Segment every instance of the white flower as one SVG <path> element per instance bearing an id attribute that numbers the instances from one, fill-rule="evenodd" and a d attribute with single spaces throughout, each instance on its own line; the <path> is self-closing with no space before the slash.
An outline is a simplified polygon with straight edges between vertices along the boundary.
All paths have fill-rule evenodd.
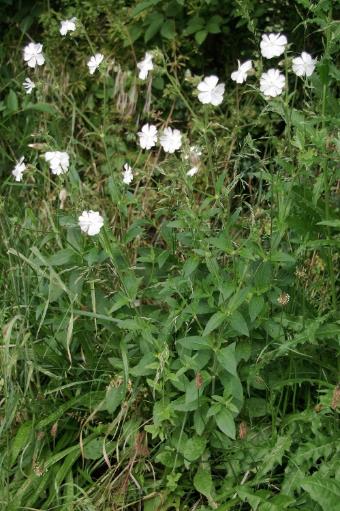
<path id="1" fill-rule="evenodd" d="M 124 168 L 123 177 L 123 183 L 127 184 L 128 185 L 132 182 L 133 178 L 133 170 L 131 166 L 127 163 L 125 163 L 123 167 Z"/>
<path id="2" fill-rule="evenodd" d="M 152 61 L 153 57 L 151 53 L 147 52 L 146 51 L 145 56 L 143 61 L 137 63 L 137 67 L 139 70 L 139 75 L 138 75 L 140 79 L 145 80 L 147 77 L 149 71 L 153 70 L 154 66 Z"/>
<path id="3" fill-rule="evenodd" d="M 13 170 L 12 171 L 12 175 L 15 177 L 15 181 L 19 182 L 22 180 L 22 176 L 24 172 L 26 169 L 26 165 L 24 162 L 24 156 L 22 156 L 16 163 L 16 164 Z"/>
<path id="4" fill-rule="evenodd" d="M 285 46 L 287 45 L 287 40 L 286 36 L 279 34 L 270 33 L 269 35 L 265 34 L 262 35 L 262 40 L 260 44 L 262 56 L 268 59 L 279 56 L 283 54 L 285 50 Z"/>
<path id="5" fill-rule="evenodd" d="M 76 30 L 76 18 L 74 17 L 68 20 L 61 21 L 60 28 L 60 34 L 63 36 L 67 35 L 68 32 L 72 32 Z"/>
<path id="6" fill-rule="evenodd" d="M 43 44 L 30 42 L 24 49 L 24 61 L 26 61 L 28 66 L 32 68 L 43 65 L 45 61 L 45 59 L 42 53 Z"/>
<path id="7" fill-rule="evenodd" d="M 199 170 L 197 166 L 192 167 L 187 173 L 187 176 L 190 176 L 191 177 L 195 175 L 196 173 L 197 175 L 198 170 Z"/>
<path id="8" fill-rule="evenodd" d="M 88 211 L 84 210 L 78 219 L 78 222 L 81 230 L 87 234 L 93 236 L 99 233 L 104 223 L 103 217 L 97 212 L 90 210 Z"/>
<path id="9" fill-rule="evenodd" d="M 26 78 L 22 84 L 27 94 L 31 94 L 33 89 L 34 88 L 36 87 L 35 83 L 29 78 Z"/>
<path id="10" fill-rule="evenodd" d="M 248 72 L 252 70 L 252 60 L 248 60 L 242 64 L 238 60 L 238 67 L 237 71 L 232 72 L 231 75 L 231 79 L 236 82 L 236 83 L 241 84 L 246 81 L 248 73 Z"/>
<path id="11" fill-rule="evenodd" d="M 69 167 L 69 156 L 67 152 L 55 151 L 51 152 L 46 152 L 44 156 L 45 160 L 49 163 L 52 174 L 57 175 L 63 174 L 67 172 Z"/>
<path id="12" fill-rule="evenodd" d="M 204 104 L 211 104 L 215 106 L 222 104 L 225 87 L 224 83 L 218 84 L 218 77 L 213 75 L 211 76 L 205 77 L 203 81 L 199 83 L 197 88 L 199 92 L 198 97 L 199 101 Z"/>
<path id="13" fill-rule="evenodd" d="M 181 137 L 182 136 L 179 130 L 177 129 L 172 130 L 174 129 L 168 127 L 164 129 L 163 133 L 160 138 L 160 143 L 166 153 L 173 153 L 180 148 L 182 144 Z"/>
<path id="14" fill-rule="evenodd" d="M 275 97 L 281 94 L 285 85 L 285 79 L 284 75 L 282 75 L 278 69 L 269 69 L 268 72 L 262 74 L 260 78 L 260 89 L 264 96 L 269 97 Z"/>
<path id="15" fill-rule="evenodd" d="M 296 75 L 300 77 L 303 76 L 307 76 L 307 77 L 311 76 L 314 71 L 316 64 L 317 59 L 313 59 L 311 55 L 306 52 L 302 52 L 301 56 L 297 57 L 292 60 L 292 65 L 293 71 Z"/>
<path id="16" fill-rule="evenodd" d="M 147 122 L 142 128 L 140 132 L 138 132 L 139 140 L 140 147 L 143 149 L 150 149 L 156 144 L 157 140 L 157 130 L 156 126 L 152 125 L 149 125 Z"/>
<path id="17" fill-rule="evenodd" d="M 91 75 L 94 74 L 94 73 L 104 59 L 104 55 L 100 53 L 98 53 L 91 57 L 87 63 L 88 68 Z"/>

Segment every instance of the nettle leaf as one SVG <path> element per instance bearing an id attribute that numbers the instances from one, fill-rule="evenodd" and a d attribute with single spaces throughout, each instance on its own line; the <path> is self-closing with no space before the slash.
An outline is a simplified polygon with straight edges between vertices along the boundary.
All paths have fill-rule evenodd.
<path id="1" fill-rule="evenodd" d="M 195 350 L 207 349 L 211 349 L 211 346 L 207 338 L 202 337 L 198 336 L 190 336 L 188 337 L 182 338 L 177 340 L 176 342 L 182 346 L 183 348 Z"/>
<path id="2" fill-rule="evenodd" d="M 184 458 L 188 461 L 194 461 L 200 458 L 204 452 L 206 445 L 206 439 L 202 437 L 198 436 L 193 436 L 195 437 L 188 439 L 185 445 L 183 455 L 184 453 Z"/>
<path id="3" fill-rule="evenodd" d="M 252 322 L 255 321 L 255 320 L 263 309 L 264 305 L 264 299 L 262 295 L 260 296 L 253 296 L 249 304 L 249 315 Z"/>
<path id="4" fill-rule="evenodd" d="M 167 20 L 162 26 L 161 30 L 160 32 L 163 37 L 167 39 L 172 39 L 176 36 L 176 32 L 175 23 L 173 20 Z"/>
<path id="5" fill-rule="evenodd" d="M 138 15 L 148 8 L 153 7 L 160 3 L 163 0 L 144 0 L 146 1 L 142 2 L 135 6 L 135 7 L 131 12 L 131 17 L 134 17 Z"/>
<path id="6" fill-rule="evenodd" d="M 156 13 L 151 17 L 150 15 L 150 23 L 146 31 L 145 30 L 144 38 L 145 42 L 147 42 L 152 39 L 155 35 L 160 29 L 164 21 L 164 16 L 160 13 Z"/>
<path id="7" fill-rule="evenodd" d="M 313 476 L 302 479 L 300 483 L 302 487 L 311 497 L 314 500 L 322 507 L 323 511 L 329 511 L 338 509 L 339 504 L 340 500 L 340 483 L 333 479 L 327 478 L 320 476 L 317 472 Z"/>
<path id="8" fill-rule="evenodd" d="M 249 332 L 247 324 L 243 316 L 239 311 L 236 311 L 231 315 L 230 320 L 230 324 L 233 329 L 238 333 L 242 335 L 249 336 Z"/>
<path id="9" fill-rule="evenodd" d="M 226 318 L 226 314 L 223 312 L 219 311 L 217 312 L 211 316 L 204 330 L 203 335 L 204 336 L 210 335 L 209 334 L 220 326 Z"/>
<path id="10" fill-rule="evenodd" d="M 204 467 L 200 467 L 194 477 L 194 481 L 193 481 L 195 489 L 200 493 L 206 497 L 211 499 L 211 496 L 213 488 L 213 483 L 210 471 L 209 469 Z"/>
<path id="11" fill-rule="evenodd" d="M 235 423 L 231 412 L 225 408 L 224 408 L 215 416 L 215 420 L 217 425 L 221 431 L 231 439 L 235 439 L 236 431 L 235 427 Z"/>
<path id="12" fill-rule="evenodd" d="M 237 363 L 236 359 L 235 350 L 236 343 L 232 343 L 232 344 L 220 350 L 217 354 L 217 359 L 223 368 L 231 374 L 235 376 L 237 376 Z"/>

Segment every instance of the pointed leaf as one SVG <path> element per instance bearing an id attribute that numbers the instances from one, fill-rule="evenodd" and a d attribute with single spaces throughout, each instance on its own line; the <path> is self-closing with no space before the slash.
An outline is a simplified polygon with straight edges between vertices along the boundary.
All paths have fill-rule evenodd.
<path id="1" fill-rule="evenodd" d="M 235 433 L 236 433 L 234 420 L 232 415 L 230 411 L 225 408 L 222 411 L 217 414 L 215 418 L 217 425 L 221 431 L 231 439 L 235 439 Z"/>

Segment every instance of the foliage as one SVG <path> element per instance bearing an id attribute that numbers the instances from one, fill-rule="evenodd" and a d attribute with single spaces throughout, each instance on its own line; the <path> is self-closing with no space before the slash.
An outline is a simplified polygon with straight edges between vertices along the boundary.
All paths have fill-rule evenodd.
<path id="1" fill-rule="evenodd" d="M 339 138 L 336 53 L 340 33 L 329 1 L 252 2 L 248 0 L 174 0 L 114 1 L 66 0 L 20 4 L 10 0 L 0 9 L 6 30 L 1 47 L 1 193 L 2 339 L 0 347 L 1 376 L 0 501 L 4 509 L 118 510 L 123 509 L 165 510 L 320 511 L 335 509 L 339 498 L 339 369 L 337 357 L 340 335 L 337 301 L 339 290 L 338 221 Z M 268 102 L 261 97 L 255 84 L 264 66 L 258 52 L 261 32 L 283 30 L 292 45 L 281 66 L 288 66 L 295 52 L 306 49 L 319 58 L 316 72 L 306 81 L 289 77 L 289 88 L 283 96 Z M 184 151 L 194 144 L 202 148 L 201 167 L 194 179 L 187 176 L 188 162 L 180 156 L 138 151 L 136 133 L 144 122 L 178 127 L 184 134 Z M 33 72 L 38 89 L 28 97 L 21 85 L 27 73 L 22 61 L 22 48 L 31 38 L 44 43 L 47 65 Z M 214 73 L 227 83 L 224 104 L 216 109 L 200 104 L 193 92 L 202 75 Z M 93 239 L 81 234 L 76 220 L 83 209 L 93 209 L 105 215 L 105 229 Z M 42 156 L 46 150 L 67 150 L 72 161 L 68 174 L 52 177 Z M 237 59 L 254 58 L 256 79 L 238 87 L 228 79 Z M 154 50 L 156 67 L 147 85 L 136 78 L 136 62 L 150 49 Z M 27 178 L 17 184 L 9 173 L 21 154 L 29 161 Z M 96 51 L 104 52 L 106 64 L 91 78 L 86 67 L 87 58 Z M 59 21 L 74 16 L 81 22 L 77 32 L 60 39 Z M 121 180 L 122 166 L 127 160 L 137 173 L 129 188 Z"/>

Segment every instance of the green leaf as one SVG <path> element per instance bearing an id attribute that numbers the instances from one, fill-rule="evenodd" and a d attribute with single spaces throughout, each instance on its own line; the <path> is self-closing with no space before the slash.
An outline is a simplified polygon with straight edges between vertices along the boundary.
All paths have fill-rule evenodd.
<path id="1" fill-rule="evenodd" d="M 52 105 L 44 103 L 40 103 L 32 104 L 34 103 L 29 103 L 25 106 L 24 111 L 30 110 L 47 113 L 54 115 L 56 115 L 57 114 L 56 109 Z"/>
<path id="2" fill-rule="evenodd" d="M 196 257 L 189 257 L 191 258 L 187 259 L 183 267 L 183 275 L 186 277 L 190 276 L 196 269 L 199 264 L 199 259 Z"/>
<path id="3" fill-rule="evenodd" d="M 125 387 L 123 384 L 118 387 L 109 387 L 105 397 L 105 402 L 104 409 L 105 409 L 110 413 L 114 413 L 114 412 L 118 407 L 123 400 L 125 396 Z"/>
<path id="4" fill-rule="evenodd" d="M 247 324 L 244 318 L 240 312 L 239 311 L 235 311 L 230 318 L 230 323 L 232 328 L 237 332 L 242 335 L 249 336 L 249 332 Z"/>
<path id="5" fill-rule="evenodd" d="M 33 430 L 31 421 L 22 423 L 18 430 L 11 446 L 11 465 L 14 464 L 20 451 L 29 443 L 29 440 Z"/>
<path id="6" fill-rule="evenodd" d="M 289 254 L 285 253 L 281 251 L 275 251 L 277 252 L 273 252 L 270 258 L 273 262 L 285 263 L 294 264 L 296 261 L 295 257 L 294 257 Z"/>
<path id="7" fill-rule="evenodd" d="M 175 38 L 176 35 L 175 24 L 173 20 L 168 20 L 164 23 L 163 24 L 161 30 L 161 35 L 165 38 L 170 40 Z"/>
<path id="8" fill-rule="evenodd" d="M 317 473 L 312 476 L 304 479 L 300 483 L 302 487 L 311 497 L 314 500 L 322 507 L 323 511 L 328 511 L 335 510 L 339 508 L 340 496 L 340 483 L 333 479 L 322 477 Z"/>
<path id="9" fill-rule="evenodd" d="M 246 406 L 250 417 L 261 417 L 267 415 L 268 412 L 266 400 L 261 398 L 252 397 L 246 400 Z"/>
<path id="10" fill-rule="evenodd" d="M 194 436 L 194 437 L 189 439 L 186 443 L 184 449 L 184 457 L 186 460 L 191 462 L 196 460 L 200 458 L 204 452 L 206 445 L 206 439 L 202 437 L 198 436 Z"/>
<path id="11" fill-rule="evenodd" d="M 99 459 L 104 456 L 103 455 L 103 446 L 104 438 L 102 437 L 97 437 L 99 438 L 95 438 L 88 443 L 84 446 L 84 457 L 87 459 L 95 460 Z"/>
<path id="12" fill-rule="evenodd" d="M 200 467 L 196 473 L 193 480 L 194 486 L 197 491 L 203 495 L 208 498 L 210 499 L 213 488 L 213 484 L 211 474 L 209 470 L 205 468 Z"/>
<path id="13" fill-rule="evenodd" d="M 262 310 L 264 306 L 264 299 L 262 295 L 260 296 L 253 296 L 249 304 L 249 315 L 252 322 L 256 319 Z"/>
<path id="14" fill-rule="evenodd" d="M 332 220 L 328 220 L 322 221 L 317 223 L 317 225 L 322 225 L 336 228 L 340 228 L 340 220 L 338 219 L 334 219 Z"/>
<path id="15" fill-rule="evenodd" d="M 215 417 L 215 420 L 217 425 L 221 431 L 231 439 L 235 439 L 236 432 L 235 428 L 235 424 L 232 413 L 224 407 Z"/>
<path id="16" fill-rule="evenodd" d="M 6 97 L 5 101 L 6 107 L 9 113 L 14 113 L 18 111 L 18 101 L 16 93 L 12 90 L 10 90 Z"/>
<path id="17" fill-rule="evenodd" d="M 288 436 L 279 436 L 276 441 L 275 445 L 272 447 L 268 446 L 268 450 L 262 459 L 259 469 L 256 475 L 256 480 L 262 480 L 261 478 L 266 474 L 273 470 L 275 466 L 280 466 L 282 463 L 282 459 L 285 452 L 289 450 L 292 443 L 292 438 Z"/>
<path id="18" fill-rule="evenodd" d="M 226 314 L 222 312 L 219 311 L 217 312 L 211 316 L 204 330 L 203 335 L 203 336 L 207 336 L 208 335 L 217 328 L 221 325 L 226 318 Z"/>
<path id="19" fill-rule="evenodd" d="M 221 366 L 231 374 L 235 376 L 237 376 L 237 369 L 236 371 L 237 363 L 235 353 L 235 348 L 236 344 L 232 342 L 232 344 L 220 350 L 217 354 L 217 359 Z"/>
<path id="20" fill-rule="evenodd" d="M 152 21 L 145 32 L 144 37 L 145 42 L 147 42 L 153 38 L 155 34 L 159 31 L 164 21 L 164 17 L 161 13 L 157 13 L 153 16 Z"/>
<path id="21" fill-rule="evenodd" d="M 211 346 L 208 339 L 203 337 L 197 336 L 190 336 L 188 337 L 182 338 L 177 340 L 176 342 L 182 346 L 183 348 L 195 350 L 207 349 L 211 349 Z"/>
<path id="22" fill-rule="evenodd" d="M 163 0 L 145 0 L 144 2 L 138 3 L 135 7 L 131 12 L 131 17 L 135 17 L 136 16 L 145 10 L 151 7 L 153 7 L 161 2 Z"/>
<path id="23" fill-rule="evenodd" d="M 75 254 L 73 250 L 69 248 L 67 248 L 58 251 L 47 259 L 47 260 L 51 266 L 56 266 L 63 265 L 69 263 L 70 263 Z"/>
<path id="24" fill-rule="evenodd" d="M 197 32 L 196 31 L 195 38 L 196 41 L 199 45 L 203 43 L 206 38 L 208 34 L 209 33 L 205 30 L 201 30 Z"/>

